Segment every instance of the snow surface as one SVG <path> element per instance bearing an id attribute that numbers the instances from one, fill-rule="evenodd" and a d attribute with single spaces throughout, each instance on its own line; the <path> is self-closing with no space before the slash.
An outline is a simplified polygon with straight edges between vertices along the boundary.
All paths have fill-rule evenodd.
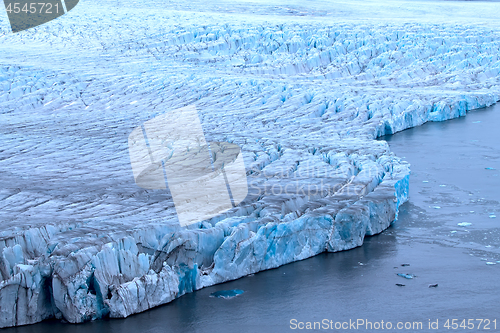
<path id="1" fill-rule="evenodd" d="M 440 121 L 466 115 L 466 111 L 490 105 L 499 100 L 500 44 L 497 3 L 390 1 L 311 2 L 269 1 L 217 1 L 203 2 L 110 0 L 100 4 L 83 0 L 69 13 L 44 25 L 18 34 L 11 34 L 3 11 L 0 17 L 0 209 L 0 327 L 28 324 L 54 317 L 77 323 L 109 316 L 124 317 L 170 301 L 191 291 L 329 251 L 340 251 L 362 245 L 364 237 L 384 231 L 397 217 L 398 207 L 408 199 L 409 165 L 391 153 L 386 142 L 374 139 L 431 121 Z M 197 106 L 207 141 L 226 141 L 238 144 L 244 153 L 250 192 L 243 204 L 215 218 L 181 229 L 168 191 L 143 190 L 135 185 L 126 140 L 133 129 L 159 114 L 192 104 Z"/>

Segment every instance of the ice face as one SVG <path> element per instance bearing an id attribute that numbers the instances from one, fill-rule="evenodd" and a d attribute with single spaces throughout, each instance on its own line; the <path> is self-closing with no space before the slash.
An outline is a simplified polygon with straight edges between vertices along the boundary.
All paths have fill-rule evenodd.
<path id="1" fill-rule="evenodd" d="M 499 100 L 500 41 L 497 37 L 498 3 L 427 3 L 424 11 L 418 3 L 384 6 L 379 3 L 319 4 L 309 8 L 281 2 L 255 4 L 245 3 L 170 2 L 169 9 L 153 1 L 142 2 L 140 11 L 132 1 L 97 3 L 86 0 L 57 20 L 18 34 L 10 34 L 5 20 L 0 20 L 1 62 L 0 71 L 0 171 L 0 274 L 0 327 L 34 323 L 53 316 L 75 323 L 111 316 L 124 317 L 170 301 L 195 290 L 329 251 L 334 252 L 362 245 L 364 237 L 379 233 L 397 219 L 398 209 L 408 198 L 409 165 L 391 153 L 387 144 L 373 139 L 430 121 L 440 121 L 465 115 L 468 110 L 490 105 Z M 238 206 L 205 221 L 181 229 L 169 190 L 147 190 L 136 186 L 128 152 L 128 137 L 135 128 L 159 115 L 189 105 L 196 105 L 207 142 L 229 142 L 240 146 L 247 174 L 249 194 Z M 235 5 L 243 14 L 233 14 Z M 482 13 L 480 22 L 473 14 Z"/>

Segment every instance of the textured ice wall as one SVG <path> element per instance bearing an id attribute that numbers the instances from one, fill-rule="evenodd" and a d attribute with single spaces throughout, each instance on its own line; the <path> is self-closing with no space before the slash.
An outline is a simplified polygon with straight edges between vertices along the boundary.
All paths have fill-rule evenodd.
<path id="1" fill-rule="evenodd" d="M 93 235 L 69 239 L 72 230 L 92 228 L 91 223 L 84 225 L 49 226 L 29 229 L 3 238 L 2 277 L 0 296 L 3 326 L 19 325 L 36 322 L 51 316 L 62 317 L 73 323 L 99 318 L 108 314 L 112 317 L 124 317 L 170 301 L 184 293 L 313 256 L 324 251 L 339 251 L 362 245 L 364 236 L 379 233 L 395 220 L 399 204 L 406 201 L 409 177 L 407 165 L 401 164 L 396 168 L 384 158 L 387 151 L 383 145 L 379 152 L 380 173 L 373 178 L 364 177 L 362 171 L 348 179 L 336 179 L 346 185 L 331 195 L 303 196 L 286 194 L 265 196 L 236 210 L 219 221 L 194 225 L 189 229 L 163 224 L 147 224 L 127 231 L 127 236 L 105 244 Z M 351 189 L 354 187 L 362 188 L 359 192 Z M 98 227 L 106 228 L 102 221 Z M 79 243 L 83 239 L 86 244 Z"/>
<path id="2" fill-rule="evenodd" d="M 0 221 L 0 327 L 23 325 L 55 316 L 76 323 L 105 316 L 124 317 L 164 303 L 196 289 L 313 256 L 324 251 L 340 251 L 361 245 L 365 236 L 381 232 L 396 219 L 399 205 L 407 200 L 409 166 L 391 153 L 386 143 L 373 138 L 431 121 L 440 121 L 464 115 L 469 110 L 494 104 L 499 98 L 500 42 L 497 30 L 474 24 L 434 23 L 411 20 L 365 22 L 351 10 L 346 22 L 330 9 L 279 5 L 275 11 L 280 17 L 267 18 L 266 7 L 238 4 L 249 12 L 238 17 L 217 14 L 208 7 L 194 5 L 184 12 L 158 8 L 159 2 L 147 1 L 142 9 L 127 0 L 96 5 L 83 0 L 69 15 L 21 34 L 11 35 L 1 24 L 0 67 Z M 196 103 L 208 141 L 230 141 L 240 145 L 245 155 L 250 194 L 242 205 L 209 221 L 183 229 L 178 226 L 169 192 L 142 190 L 134 184 L 127 148 L 127 134 L 145 121 L 168 110 Z M 476 11 L 491 4 L 476 5 Z"/>

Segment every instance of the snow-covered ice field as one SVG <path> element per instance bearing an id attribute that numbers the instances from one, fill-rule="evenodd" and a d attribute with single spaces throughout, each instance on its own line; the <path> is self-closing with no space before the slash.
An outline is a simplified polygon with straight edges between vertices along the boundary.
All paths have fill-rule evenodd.
<path id="1" fill-rule="evenodd" d="M 409 165 L 390 152 L 388 144 L 374 139 L 431 121 L 441 121 L 465 115 L 468 110 L 490 105 L 500 100 L 500 4 L 495 2 L 411 1 L 288 2 L 282 1 L 217 1 L 205 2 L 109 0 L 104 3 L 82 0 L 71 12 L 44 25 L 16 34 L 10 33 L 6 13 L 0 10 L 0 274 L 0 327 L 31 324 L 53 316 L 74 323 L 105 317 L 124 317 L 170 301 L 188 292 L 316 255 L 325 251 L 341 251 L 361 245 L 365 236 L 381 232 L 397 218 L 399 206 L 407 200 Z M 132 130 L 151 118 L 187 105 L 196 105 L 207 140 L 238 143 L 244 154 L 250 192 L 243 204 L 211 220 L 184 228 L 179 226 L 169 191 L 142 190 L 135 184 L 130 164 L 127 140 Z"/>

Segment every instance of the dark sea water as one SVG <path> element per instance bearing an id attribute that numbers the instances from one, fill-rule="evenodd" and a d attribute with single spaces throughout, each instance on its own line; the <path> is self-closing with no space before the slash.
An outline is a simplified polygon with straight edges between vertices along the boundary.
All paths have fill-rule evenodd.
<path id="1" fill-rule="evenodd" d="M 168 304 L 125 319 L 111 319 L 77 325 L 51 321 L 28 326 L 1 330 L 7 332 L 59 333 L 102 332 L 130 333 L 141 332 L 273 332 L 306 331 L 369 332 L 500 332 L 500 262 L 500 223 L 500 104 L 489 108 L 470 112 L 466 117 L 441 123 L 430 123 L 382 139 L 387 140 L 395 153 L 412 164 L 412 171 L 409 202 L 402 206 L 398 220 L 382 234 L 366 239 L 364 245 L 353 250 L 337 253 L 329 253 L 188 294 Z M 237 289 L 245 291 L 231 298 L 210 297 L 213 292 Z M 299 322 L 319 322 L 325 324 L 315 330 L 298 329 Z M 348 323 L 362 320 L 372 322 L 373 327 L 362 325 L 354 327 Z M 415 274 L 415 278 L 409 280 L 396 274 Z M 476 319 L 489 319 L 489 329 L 484 328 L 485 322 Z M 457 330 L 452 329 L 453 319 L 457 319 Z M 456 225 L 462 222 L 473 223 L 465 227 Z M 397 329 L 398 324 L 405 326 L 410 329 Z M 346 328 L 336 330 L 335 323 Z M 392 323 L 392 329 L 387 329 L 387 322 Z M 450 328 L 444 327 L 448 319 Z M 439 285 L 429 288 L 430 283 Z M 429 322 L 435 323 L 429 329 Z"/>

